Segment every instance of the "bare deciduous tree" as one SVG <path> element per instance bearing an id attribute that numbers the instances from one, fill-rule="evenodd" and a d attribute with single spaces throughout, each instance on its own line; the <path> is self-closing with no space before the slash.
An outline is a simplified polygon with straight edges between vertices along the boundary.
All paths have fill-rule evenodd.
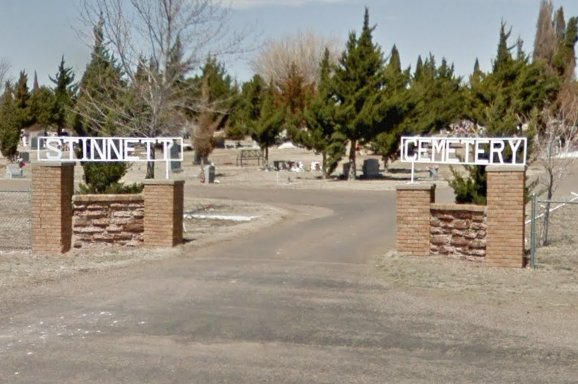
<path id="1" fill-rule="evenodd" d="M 9 62 L 5 59 L 4 58 L 0 58 L 0 92 L 2 92 L 5 83 L 8 79 L 9 72 L 11 68 L 11 66 Z"/>
<path id="2" fill-rule="evenodd" d="M 578 151 L 578 96 L 575 89 L 574 92 L 569 92 L 564 95 L 564 102 L 555 114 L 550 111 L 543 112 L 543 118 L 546 125 L 544 131 L 537 135 L 535 142 L 537 159 L 544 169 L 544 174 L 539 178 L 540 183 L 545 190 L 547 200 L 544 215 L 542 239 L 543 244 L 547 245 L 549 241 L 548 235 L 550 212 L 550 200 L 552 199 L 560 180 L 565 177 L 570 167 L 574 163 L 575 158 L 571 156 L 572 152 Z"/>
<path id="3" fill-rule="evenodd" d="M 287 83 L 293 66 L 303 76 L 305 85 L 314 85 L 318 83 L 320 64 L 326 47 L 330 53 L 330 61 L 335 62 L 338 56 L 337 41 L 336 39 L 325 38 L 310 31 L 287 36 L 279 40 L 268 40 L 252 63 L 253 70 L 268 82 L 277 85 Z"/>
<path id="4" fill-rule="evenodd" d="M 103 116 L 116 116 L 117 132 L 127 135 L 150 137 L 181 132 L 185 123 L 178 111 L 187 108 L 197 108 L 196 104 L 186 100 L 192 94 L 186 88 L 188 83 L 183 81 L 186 75 L 196 69 L 209 52 L 214 56 L 239 53 L 243 34 L 234 34 L 226 25 L 229 9 L 219 0 L 85 0 L 81 10 L 81 18 L 85 24 L 95 27 L 101 25 L 106 46 L 118 63 L 126 81 L 126 88 L 114 92 L 127 93 L 126 97 L 111 99 L 123 101 L 118 103 L 105 105 L 94 100 L 94 111 L 102 111 Z M 147 170 L 147 178 L 154 178 L 154 167 L 149 163 Z"/>

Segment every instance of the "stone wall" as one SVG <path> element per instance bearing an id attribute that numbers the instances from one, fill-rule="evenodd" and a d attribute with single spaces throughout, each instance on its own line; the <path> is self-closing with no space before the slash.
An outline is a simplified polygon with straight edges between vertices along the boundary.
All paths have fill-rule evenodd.
<path id="1" fill-rule="evenodd" d="M 486 214 L 486 207 L 466 204 L 431 204 L 430 238 L 431 254 L 436 254 L 443 255 L 471 260 L 483 261 L 486 255 L 486 235 L 487 231 Z"/>
<path id="2" fill-rule="evenodd" d="M 111 244 L 125 246 L 142 246 L 144 239 L 144 199 L 143 194 L 137 195 L 75 195 L 72 200 L 73 204 L 73 235 L 72 242 L 75 249 L 86 245 L 101 244 Z"/>

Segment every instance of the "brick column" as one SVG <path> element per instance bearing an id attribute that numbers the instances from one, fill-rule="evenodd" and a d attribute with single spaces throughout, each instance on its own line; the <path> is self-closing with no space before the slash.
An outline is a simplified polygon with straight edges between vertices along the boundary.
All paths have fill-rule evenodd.
<path id="1" fill-rule="evenodd" d="M 431 205 L 435 200 L 435 184 L 406 184 L 408 185 L 397 186 L 396 207 L 397 234 L 396 239 L 396 248 L 398 253 L 408 255 L 424 256 L 430 254 L 430 227 Z"/>
<path id="2" fill-rule="evenodd" d="M 70 250 L 72 234 L 72 204 L 74 173 L 74 162 L 66 163 L 44 163 L 32 165 L 32 251 L 36 253 L 49 254 L 64 253 Z"/>
<path id="3" fill-rule="evenodd" d="M 184 181 L 170 180 L 145 180 L 144 185 L 144 245 L 150 247 L 171 247 L 183 243 L 183 212 L 184 190 Z"/>
<path id="4" fill-rule="evenodd" d="M 486 166 L 487 178 L 487 236 L 486 263 L 493 266 L 508 267 L 523 267 L 524 263 L 525 209 L 525 166 Z"/>

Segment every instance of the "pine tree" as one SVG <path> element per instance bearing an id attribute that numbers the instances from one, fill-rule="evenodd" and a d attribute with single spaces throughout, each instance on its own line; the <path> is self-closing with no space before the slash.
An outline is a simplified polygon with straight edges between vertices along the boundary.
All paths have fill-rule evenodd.
<path id="1" fill-rule="evenodd" d="M 356 150 L 358 144 L 370 141 L 375 135 L 376 124 L 380 118 L 379 111 L 381 105 L 380 92 L 384 84 L 384 60 L 380 47 L 373 43 L 373 32 L 375 28 L 369 25 L 369 12 L 366 7 L 364 17 L 363 26 L 359 36 L 354 32 L 350 33 L 346 48 L 338 62 L 333 80 L 334 86 L 334 92 L 338 106 L 336 115 L 340 131 L 349 141 L 349 172 L 347 177 L 350 181 L 356 178 Z"/>
<path id="2" fill-rule="evenodd" d="M 33 84 L 32 93 L 33 93 L 38 90 L 39 90 L 40 86 L 39 86 L 37 73 L 35 70 L 34 75 Z"/>
<path id="3" fill-rule="evenodd" d="M 415 107 L 415 102 L 411 99 L 411 95 L 409 90 L 410 80 L 410 69 L 402 70 L 399 51 L 394 44 L 389 55 L 389 59 L 384 71 L 384 80 L 383 85 L 379 93 L 377 94 L 375 114 L 376 118 L 372 133 L 375 137 L 371 142 L 374 152 L 380 154 L 386 163 L 395 157 L 399 146 L 399 141 L 401 136 L 410 132 L 409 125 L 404 123 L 408 120 L 411 109 Z M 420 76 L 426 76 L 427 68 L 426 63 L 422 63 L 419 72 Z"/>
<path id="4" fill-rule="evenodd" d="M 102 23 L 94 31 L 95 41 L 90 61 L 87 66 L 79 85 L 78 94 L 78 99 L 75 106 L 75 120 L 74 129 L 80 136 L 114 136 L 117 132 L 116 122 L 118 118 L 115 113 L 115 106 L 123 102 L 123 97 L 128 97 L 122 91 L 124 84 L 121 78 L 121 72 L 115 64 L 114 60 L 105 47 L 102 36 Z M 81 186 L 82 191 L 88 193 L 97 193 L 118 192 L 122 190 L 120 179 L 126 174 L 129 164 L 121 162 L 87 162 L 83 164 L 85 186 Z M 61 62 L 56 90 L 60 90 L 60 107 L 72 101 L 62 102 L 69 93 L 74 78 Z M 103 109 L 96 106 L 105 106 L 108 102 L 110 109 Z M 63 110 L 57 108 L 58 113 Z M 58 101 L 58 95 L 54 96 Z"/>
<path id="5" fill-rule="evenodd" d="M 15 160 L 18 150 L 18 143 L 20 139 L 21 129 L 19 124 L 17 115 L 18 115 L 16 104 L 14 98 L 14 88 L 10 82 L 6 82 L 4 88 L 4 92 L 0 100 L 0 151 L 4 157 L 8 158 L 11 161 Z"/>
<path id="6" fill-rule="evenodd" d="M 270 83 L 263 93 L 259 110 L 259 114 L 256 119 L 248 121 L 248 126 L 251 137 L 258 143 L 264 154 L 265 161 L 268 162 L 269 147 L 274 145 L 283 127 L 285 119 L 285 111 L 279 108 L 276 102 L 278 96 L 273 85 Z"/>
<path id="7" fill-rule="evenodd" d="M 500 29 L 497 53 L 491 73 L 482 73 L 476 70 L 470 78 L 467 98 L 468 102 L 467 117 L 475 123 L 486 128 L 486 135 L 492 137 L 517 136 L 525 135 L 531 139 L 532 130 L 523 132 L 521 127 L 532 120 L 533 115 L 551 100 L 557 89 L 557 82 L 548 72 L 545 66 L 539 61 L 531 63 L 523 50 L 522 40 L 518 39 L 515 45 L 509 47 L 508 42 L 510 31 L 506 31 L 506 26 L 503 22 Z M 454 173 L 455 178 L 451 185 L 461 201 L 466 202 L 481 202 L 485 192 L 485 168 L 481 166 L 467 167 L 470 176 L 463 178 Z"/>
<path id="8" fill-rule="evenodd" d="M 557 82 L 547 71 L 543 64 L 538 62 L 530 63 L 529 59 L 522 49 L 522 43 L 519 39 L 513 47 L 508 46 L 510 31 L 506 31 L 506 27 L 503 22 L 500 28 L 498 48 L 492 71 L 487 74 L 474 74 L 470 80 L 470 86 L 468 98 L 470 106 L 468 118 L 487 129 L 487 136 L 503 136 L 520 135 L 519 127 L 529 119 L 534 109 L 539 109 L 555 96 Z M 513 49 L 516 49 L 515 55 L 511 54 Z"/>
<path id="9" fill-rule="evenodd" d="M 262 78 L 258 75 L 254 75 L 252 79 L 246 82 L 242 85 L 240 94 L 236 100 L 234 109 L 226 133 L 227 137 L 239 140 L 250 134 L 249 127 L 251 123 L 259 118 L 264 92 L 266 85 Z"/>
<path id="10" fill-rule="evenodd" d="M 334 171 L 345 149 L 346 141 L 343 136 L 339 134 L 335 115 L 336 111 L 336 107 L 331 90 L 331 76 L 330 51 L 326 49 L 322 60 L 320 64 L 320 69 L 319 82 L 315 96 L 311 100 L 304 112 L 304 118 L 306 125 L 306 129 L 301 131 L 296 140 L 310 150 L 314 150 L 322 155 L 322 171 L 324 179 Z"/>
<path id="11" fill-rule="evenodd" d="M 56 119 L 55 115 L 56 113 L 56 103 L 53 90 L 45 86 L 41 86 L 38 88 L 33 90 L 29 101 L 30 105 L 30 111 L 31 117 L 35 123 L 47 130 L 52 127 Z"/>
<path id="12" fill-rule="evenodd" d="M 449 65 L 444 57 L 439 67 L 436 65 L 434 56 L 430 55 L 425 61 L 419 77 L 414 75 L 410 85 L 410 92 L 413 107 L 409 112 L 406 122 L 407 130 L 416 135 L 431 135 L 449 126 L 453 122 L 461 118 L 464 112 L 464 93 L 461 84 L 461 79 L 455 75 L 453 65 Z"/>
<path id="13" fill-rule="evenodd" d="M 50 77 L 50 80 L 54 83 L 55 109 L 54 124 L 57 130 L 57 134 L 59 137 L 67 126 L 67 119 L 74 103 L 73 97 L 76 89 L 76 85 L 74 81 L 75 76 L 71 67 L 66 67 L 64 56 L 62 56 L 57 72 L 54 77 Z"/>
<path id="14" fill-rule="evenodd" d="M 560 38 L 560 28 L 563 28 L 559 19 L 555 29 L 555 27 L 552 21 L 553 15 L 553 6 L 551 0 L 542 0 L 540 6 L 539 14 L 536 29 L 536 33 L 534 43 L 533 58 L 534 62 L 540 60 L 546 63 L 550 63 L 553 57 Z"/>
<path id="15" fill-rule="evenodd" d="M 15 107 L 16 119 L 18 125 L 21 129 L 29 126 L 33 123 L 33 119 L 31 115 L 30 108 L 30 94 L 27 83 L 28 82 L 28 78 L 25 72 L 21 71 L 17 82 L 14 91 L 14 103 Z"/>

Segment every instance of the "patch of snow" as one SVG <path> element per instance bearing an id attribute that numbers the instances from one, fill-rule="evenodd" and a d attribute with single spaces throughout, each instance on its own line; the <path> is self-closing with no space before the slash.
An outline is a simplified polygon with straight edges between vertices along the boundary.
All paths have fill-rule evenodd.
<path id="1" fill-rule="evenodd" d="M 184 216 L 185 219 L 206 219 L 221 220 L 241 222 L 248 222 L 258 217 L 256 216 L 234 215 L 212 214 L 203 214 L 189 213 L 185 213 Z"/>
<path id="2" fill-rule="evenodd" d="M 556 157 L 559 158 L 578 158 L 578 151 L 575 151 L 571 152 L 561 153 Z"/>

